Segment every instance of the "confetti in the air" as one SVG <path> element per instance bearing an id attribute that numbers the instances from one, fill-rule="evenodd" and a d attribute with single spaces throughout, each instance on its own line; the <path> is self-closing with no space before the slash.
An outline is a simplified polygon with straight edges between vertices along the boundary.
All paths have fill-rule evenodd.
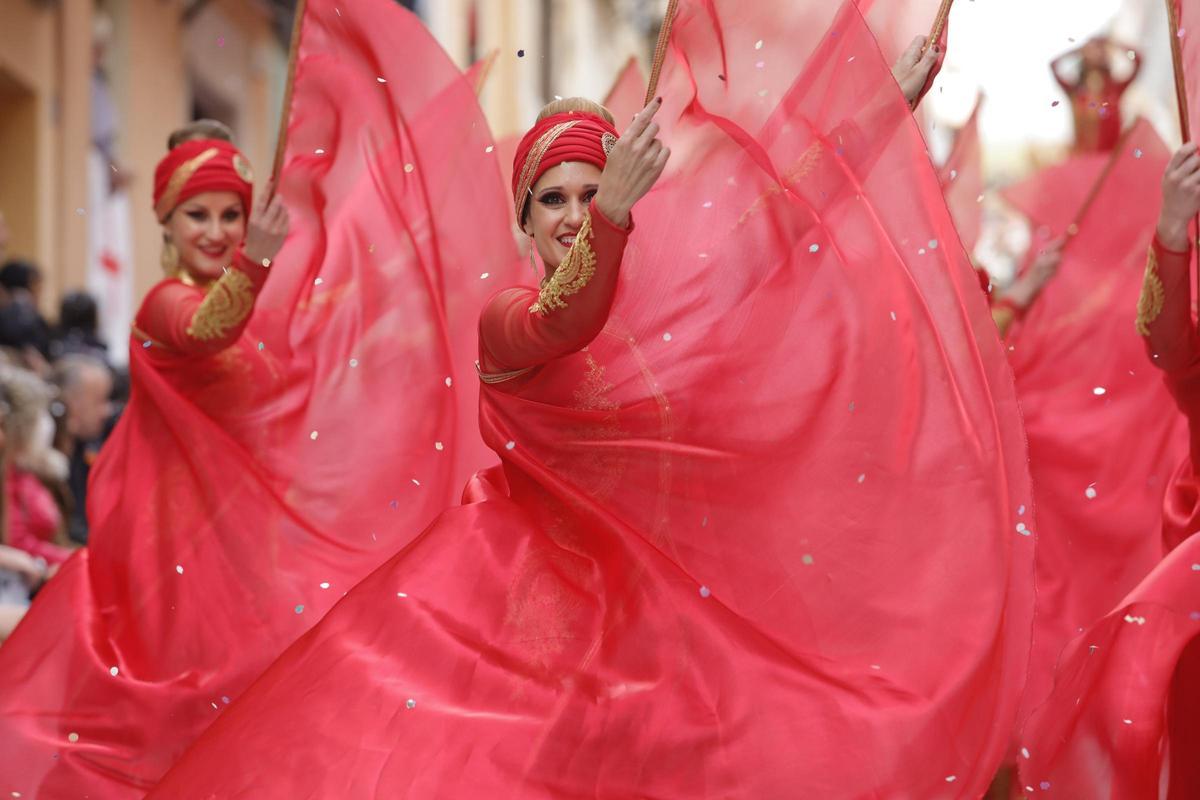
<path id="1" fill-rule="evenodd" d="M 303 604 L 296 605 L 294 610 L 296 614 L 302 614 L 305 608 Z"/>
<path id="2" fill-rule="evenodd" d="M 175 570 L 178 574 L 183 574 L 184 570 L 183 566 L 181 565 L 176 565 Z"/>
<path id="3" fill-rule="evenodd" d="M 511 451 L 515 449 L 516 445 L 515 441 L 508 441 L 505 445 L 505 449 Z"/>
<path id="4" fill-rule="evenodd" d="M 409 173 L 413 172 L 415 166 L 411 163 L 406 163 L 404 166 L 404 172 Z"/>
<path id="5" fill-rule="evenodd" d="M 1025 536 L 1030 536 L 1032 532 L 1026 525 L 1025 523 L 1021 522 L 1016 525 L 1016 530 L 1020 535 Z"/>
<path id="6" fill-rule="evenodd" d="M 809 253 L 817 253 L 820 249 L 820 245 L 815 243 L 809 246 Z"/>
<path id="7" fill-rule="evenodd" d="M 699 589 L 699 593 L 702 598 L 707 598 L 711 596 L 711 590 L 706 586 L 701 586 Z"/>
<path id="8" fill-rule="evenodd" d="M 326 151 L 322 148 L 318 148 L 314 151 L 316 155 L 324 155 Z"/>
<path id="9" fill-rule="evenodd" d="M 1021 754 L 1024 758 L 1029 759 L 1030 757 L 1030 751 L 1026 748 L 1022 747 L 1024 748 L 1021 748 Z"/>
<path id="10" fill-rule="evenodd" d="M 664 342 L 669 342 L 672 340 L 672 336 L 670 332 L 665 332 L 662 337 Z"/>
<path id="11" fill-rule="evenodd" d="M 112 666 L 109 671 L 111 676 L 115 677 L 119 675 L 119 670 L 117 666 Z"/>
<path id="12" fill-rule="evenodd" d="M 322 582 L 318 585 L 321 589 L 325 590 L 329 589 L 331 584 L 328 582 Z"/>
<path id="13" fill-rule="evenodd" d="M 351 358 L 349 361 L 349 365 L 351 368 L 355 368 L 359 365 L 359 361 L 355 358 Z"/>
<path id="14" fill-rule="evenodd" d="M 440 441 L 436 442 L 435 443 L 435 449 L 438 451 L 443 451 L 444 449 L 444 444 Z"/>
<path id="15" fill-rule="evenodd" d="M 377 77 L 377 81 L 381 84 L 386 84 L 387 82 L 386 78 L 381 77 Z"/>
<path id="16" fill-rule="evenodd" d="M 494 152 L 494 148 L 495 149 L 493 145 L 488 145 L 485 149 L 485 153 L 490 153 Z"/>
<path id="17" fill-rule="evenodd" d="M 755 47 L 756 50 L 760 50 L 762 49 L 764 45 L 764 41 L 760 39 L 756 42 Z"/>
<path id="18" fill-rule="evenodd" d="M 1139 159 L 1143 156 L 1143 151 L 1139 148 L 1134 148 L 1133 154 L 1135 158 Z"/>
<path id="19" fill-rule="evenodd" d="M 1097 396 L 1101 396 L 1106 394 L 1106 389 L 1103 387 L 1095 387 L 1093 390 L 1093 394 Z"/>
<path id="20" fill-rule="evenodd" d="M 452 379 L 451 377 L 447 377 L 446 379 L 445 377 L 445 384 L 448 388 L 452 386 Z"/>
<path id="21" fill-rule="evenodd" d="M 406 702 L 406 707 L 410 710 L 416 707 L 416 701 L 410 697 Z"/>
<path id="22" fill-rule="evenodd" d="M 490 275 L 490 273 L 489 272 L 485 272 L 481 274 L 480 279 L 488 279 Z"/>
<path id="23" fill-rule="evenodd" d="M 814 557 L 810 554 L 804 554 L 801 560 L 804 565 L 809 566 L 814 563 Z"/>
<path id="24" fill-rule="evenodd" d="M 314 441 L 318 439 L 319 433 L 315 430 L 310 433 L 310 439 Z"/>

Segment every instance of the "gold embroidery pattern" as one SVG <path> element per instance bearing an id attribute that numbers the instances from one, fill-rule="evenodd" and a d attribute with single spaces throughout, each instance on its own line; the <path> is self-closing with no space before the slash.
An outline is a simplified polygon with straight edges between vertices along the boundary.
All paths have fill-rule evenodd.
<path id="1" fill-rule="evenodd" d="M 1160 316 L 1163 308 L 1165 292 L 1158 268 L 1158 262 L 1156 252 L 1151 248 L 1148 255 L 1143 284 L 1137 307 L 1136 331 L 1143 337 L 1150 336 L 1149 326 Z"/>
<path id="2" fill-rule="evenodd" d="M 565 308 L 567 304 L 563 298 L 576 294 L 586 286 L 594 275 L 596 267 L 596 257 L 591 245 L 592 233 L 592 224 L 590 214 L 585 218 L 572 246 L 563 261 L 541 288 L 537 300 L 529 309 L 530 313 L 547 314 L 550 310 Z"/>
<path id="3" fill-rule="evenodd" d="M 190 179 L 200 167 L 219 153 L 218 148 L 210 148 L 179 166 L 169 180 L 167 187 L 155 208 L 155 211 L 160 222 L 164 221 L 177 204 L 179 194 Z"/>
<path id="4" fill-rule="evenodd" d="M 187 330 L 188 335 L 202 341 L 224 338 L 231 329 L 241 324 L 252 312 L 255 296 L 252 281 L 245 273 L 237 269 L 230 269 L 211 288 L 195 313 Z"/>
<path id="5" fill-rule="evenodd" d="M 541 136 L 532 149 L 523 166 L 515 197 L 515 209 L 518 223 L 520 223 L 527 197 L 532 188 L 533 178 L 547 150 L 563 133 L 578 124 L 579 119 L 558 124 Z"/>
<path id="6" fill-rule="evenodd" d="M 529 374 L 535 368 L 531 367 L 496 373 L 487 373 L 483 371 L 478 361 L 476 361 L 475 366 L 478 377 L 484 383 L 490 385 L 494 385 L 510 381 Z"/>
<path id="7" fill-rule="evenodd" d="M 820 140 L 812 142 L 809 146 L 801 155 L 781 176 L 781 182 L 770 187 L 757 198 L 755 202 L 742 215 L 738 221 L 738 225 L 744 224 L 748 219 L 763 208 L 771 198 L 784 192 L 789 185 L 795 183 L 811 174 L 816 168 L 822 158 L 822 144 Z"/>

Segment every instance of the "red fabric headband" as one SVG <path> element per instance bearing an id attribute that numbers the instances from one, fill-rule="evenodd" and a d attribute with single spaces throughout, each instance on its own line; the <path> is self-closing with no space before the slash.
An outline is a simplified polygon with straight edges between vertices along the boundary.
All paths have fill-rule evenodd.
<path id="1" fill-rule="evenodd" d="M 224 140 L 203 139 L 184 142 L 167 153 L 155 168 L 154 207 L 158 220 L 162 223 L 179 204 L 200 193 L 212 191 L 231 191 L 239 195 L 248 214 L 251 207 L 253 175 L 248 162 L 235 146 Z"/>
<path id="2" fill-rule="evenodd" d="M 600 116 L 583 112 L 565 112 L 548 117 L 537 124 L 522 138 L 515 155 L 512 186 L 517 217 L 520 222 L 531 189 L 546 171 L 564 162 L 584 162 L 603 169 L 607 161 L 608 154 L 618 139 L 616 129 Z"/>

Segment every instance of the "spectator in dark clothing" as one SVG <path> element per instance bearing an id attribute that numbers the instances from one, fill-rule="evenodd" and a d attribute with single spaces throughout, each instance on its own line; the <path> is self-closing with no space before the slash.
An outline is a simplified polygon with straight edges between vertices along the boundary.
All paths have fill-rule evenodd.
<path id="1" fill-rule="evenodd" d="M 51 345 L 51 356 L 55 359 L 68 354 L 78 354 L 89 355 L 106 362 L 108 353 L 107 346 L 98 336 L 98 308 L 95 300 L 87 291 L 75 290 L 64 295 L 60 307 L 59 323 Z"/>
<path id="2" fill-rule="evenodd" d="M 68 483 L 73 501 L 67 515 L 67 534 L 73 542 L 86 545 L 88 529 L 86 514 L 86 488 L 90 468 L 109 430 L 113 412 L 111 397 L 113 386 L 112 374 L 106 363 L 92 355 L 71 352 L 59 359 L 54 366 L 52 380 L 58 391 L 57 401 L 52 406 L 58 425 L 55 447 L 69 459 Z"/>
<path id="3" fill-rule="evenodd" d="M 22 350 L 32 348 L 45 357 L 49 355 L 50 327 L 37 309 L 42 283 L 41 270 L 32 262 L 14 259 L 7 262 L 0 270 L 0 285 L 4 290 L 9 301 L 0 308 L 0 346 L 7 346 Z"/>

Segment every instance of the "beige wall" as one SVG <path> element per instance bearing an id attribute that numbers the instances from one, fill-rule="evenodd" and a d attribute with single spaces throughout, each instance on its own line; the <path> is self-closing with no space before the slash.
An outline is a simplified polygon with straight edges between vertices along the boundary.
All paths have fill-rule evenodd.
<path id="1" fill-rule="evenodd" d="M 155 168 L 171 130 L 190 119 L 194 84 L 202 84 L 235 111 L 237 139 L 262 176 L 269 171 L 286 67 L 286 52 L 272 34 L 264 5 L 246 0 L 214 0 L 185 28 L 181 3 L 158 0 L 101 0 L 100 7 L 114 19 L 115 33 L 106 64 L 122 121 L 117 156 L 132 176 L 135 293 L 138 298 L 162 275 L 158 263 L 161 232 L 149 209 Z M 11 254 L 34 258 L 46 271 L 45 311 L 53 313 L 62 290 L 86 285 L 87 213 L 86 165 L 90 144 L 90 95 L 93 13 L 97 0 L 60 0 L 53 4 L 0 0 L 0 206 L 12 231 Z M 217 36 L 224 36 L 224 47 L 217 47 Z"/>

